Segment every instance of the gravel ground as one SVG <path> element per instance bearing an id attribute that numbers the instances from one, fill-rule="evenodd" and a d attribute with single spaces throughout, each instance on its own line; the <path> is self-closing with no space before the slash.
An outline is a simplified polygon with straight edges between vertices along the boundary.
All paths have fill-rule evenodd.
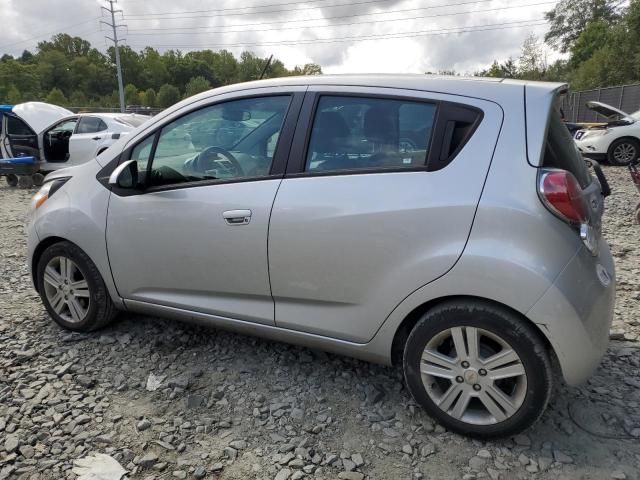
<path id="1" fill-rule="evenodd" d="M 614 250 L 618 279 L 618 298 L 611 346 L 597 374 L 582 388 L 557 387 L 551 405 L 541 421 L 526 434 L 498 442 L 473 441 L 445 431 L 416 406 L 405 389 L 400 371 L 338 356 L 225 332 L 128 314 L 105 330 L 91 334 L 73 334 L 62 330 L 49 319 L 31 285 L 25 261 L 24 219 L 32 193 L 0 185 L 0 479 L 74 479 L 73 461 L 96 452 L 109 454 L 128 470 L 130 479 L 208 478 L 213 479 L 465 479 L 485 478 L 496 479 L 640 479 L 640 251 L 637 226 L 632 223 L 633 208 L 640 198 L 624 169 L 606 168 L 614 193 L 607 201 L 605 232 Z"/>

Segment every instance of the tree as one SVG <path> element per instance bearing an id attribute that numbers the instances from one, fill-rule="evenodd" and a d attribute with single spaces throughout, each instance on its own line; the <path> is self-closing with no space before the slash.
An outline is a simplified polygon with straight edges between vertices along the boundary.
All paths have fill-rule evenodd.
<path id="1" fill-rule="evenodd" d="M 190 79 L 186 86 L 185 91 L 185 97 L 189 97 L 201 92 L 208 90 L 212 87 L 208 80 L 201 76 L 197 76 Z"/>
<path id="2" fill-rule="evenodd" d="M 8 90 L 6 95 L 7 101 L 8 104 L 13 105 L 20 103 L 21 103 L 22 99 L 20 91 L 19 91 L 15 85 L 11 85 Z"/>
<path id="3" fill-rule="evenodd" d="M 533 34 L 529 34 L 524 41 L 521 52 L 522 52 L 518 62 L 519 77 L 522 78 L 532 80 L 541 80 L 546 70 L 547 66 L 546 58 L 542 46 L 537 37 Z"/>
<path id="4" fill-rule="evenodd" d="M 601 21 L 607 24 L 615 22 L 619 17 L 615 7 L 619 2 L 612 0 L 560 0 L 552 10 L 545 13 L 545 17 L 549 24 L 549 30 L 545 36 L 545 40 L 551 47 L 559 49 L 563 53 L 568 52 L 574 43 L 590 22 Z"/>
<path id="5" fill-rule="evenodd" d="M 160 87 L 157 97 L 157 105 L 163 108 L 167 108 L 180 100 L 180 93 L 178 89 L 174 86 L 169 84 L 165 84 Z"/>
<path id="6" fill-rule="evenodd" d="M 62 106 L 67 104 L 67 99 L 62 91 L 54 86 L 48 94 L 46 98 L 46 102 L 49 103 Z"/>
<path id="7" fill-rule="evenodd" d="M 144 93 L 142 102 L 143 106 L 150 107 L 155 107 L 156 105 L 156 93 L 154 89 L 152 88 L 148 88 Z"/>
<path id="8" fill-rule="evenodd" d="M 321 68 L 318 64 L 312 63 L 308 63 L 301 68 L 298 66 L 294 67 L 293 72 L 291 72 L 295 75 L 318 75 L 322 74 Z"/>
<path id="9" fill-rule="evenodd" d="M 130 83 L 125 86 L 124 91 L 125 105 L 133 105 L 137 104 L 139 100 L 138 95 L 138 90 L 136 86 Z"/>

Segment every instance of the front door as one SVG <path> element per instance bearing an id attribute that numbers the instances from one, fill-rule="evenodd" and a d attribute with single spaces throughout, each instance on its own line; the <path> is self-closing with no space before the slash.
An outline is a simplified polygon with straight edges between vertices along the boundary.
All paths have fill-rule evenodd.
<path id="1" fill-rule="evenodd" d="M 2 157 L 7 158 L 33 156 L 36 160 L 40 158 L 40 154 L 38 146 L 37 136 L 33 131 L 22 119 L 10 114 L 5 114 L 3 117 L 1 149 L 2 153 Z"/>
<path id="2" fill-rule="evenodd" d="M 93 158 L 96 154 L 99 145 L 104 142 L 104 137 L 110 134 L 106 123 L 101 118 L 90 116 L 81 116 L 75 131 L 69 139 L 69 163 L 73 165 L 81 164 Z"/>
<path id="3" fill-rule="evenodd" d="M 310 87 L 302 112 L 311 112 L 299 122 L 285 177 L 278 192 L 271 216 L 269 243 L 270 276 L 276 308 L 276 326 L 362 343 L 371 339 L 395 307 L 414 291 L 445 274 L 461 255 L 468 237 L 499 132 L 502 116 L 500 108 L 489 102 L 433 93 L 372 88 L 340 87 Z"/>
<path id="4" fill-rule="evenodd" d="M 287 114 L 294 95 L 280 94 L 223 101 L 192 110 L 166 123 L 154 133 L 132 146 L 124 157 L 137 160 L 141 189 L 132 195 L 114 190 L 110 199 L 107 224 L 107 243 L 110 265 L 119 294 L 125 299 L 273 325 L 274 309 L 268 276 L 267 237 L 270 210 L 283 173 L 273 166 L 285 163 L 288 146 L 274 140 L 295 127 L 295 116 Z"/>

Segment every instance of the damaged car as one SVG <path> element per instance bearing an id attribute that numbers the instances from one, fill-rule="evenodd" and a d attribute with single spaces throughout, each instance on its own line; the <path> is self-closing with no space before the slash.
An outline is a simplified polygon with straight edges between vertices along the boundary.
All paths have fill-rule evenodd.
<path id="1" fill-rule="evenodd" d="M 587 107 L 608 119 L 606 123 L 577 131 L 574 136 L 577 146 L 584 156 L 597 161 L 607 161 L 614 166 L 626 166 L 637 160 L 640 152 L 640 110 L 630 114 L 609 105 L 595 101 L 588 101 Z"/>

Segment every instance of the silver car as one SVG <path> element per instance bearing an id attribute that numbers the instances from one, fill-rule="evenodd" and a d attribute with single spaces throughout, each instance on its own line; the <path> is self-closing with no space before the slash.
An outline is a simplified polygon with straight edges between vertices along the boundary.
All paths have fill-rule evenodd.
<path id="1" fill-rule="evenodd" d="M 615 294 L 614 266 L 608 246 L 600 234 L 605 184 L 591 174 L 561 121 L 557 105 L 565 85 L 499 80 L 400 75 L 396 76 L 324 76 L 276 79 L 223 87 L 189 98 L 161 113 L 88 164 L 52 173 L 35 197 L 28 229 L 28 255 L 35 286 L 52 318 L 66 329 L 87 332 L 108 324 L 119 310 L 171 317 L 403 367 L 408 390 L 425 410 L 450 430 L 477 437 L 509 436 L 532 425 L 543 414 L 551 393 L 554 367 L 571 386 L 586 381 L 606 350 Z"/>

